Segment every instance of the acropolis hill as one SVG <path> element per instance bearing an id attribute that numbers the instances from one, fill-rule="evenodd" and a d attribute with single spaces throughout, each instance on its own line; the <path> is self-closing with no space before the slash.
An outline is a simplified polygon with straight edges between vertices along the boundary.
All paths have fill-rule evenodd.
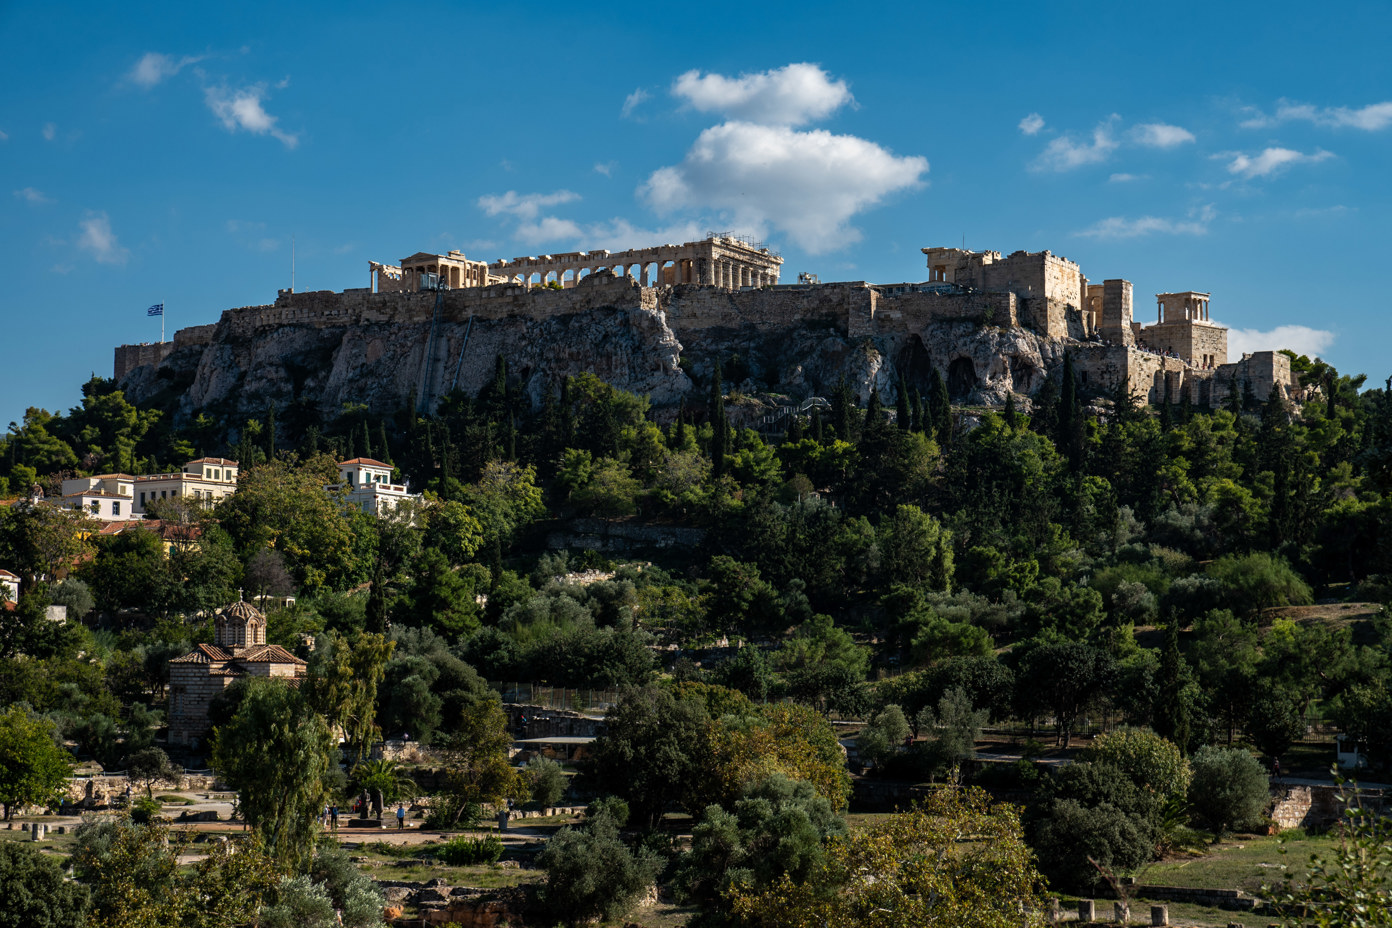
<path id="1" fill-rule="evenodd" d="M 795 285 L 779 284 L 782 258 L 754 242 L 723 234 L 695 242 L 617 252 L 595 251 L 481 262 L 458 253 L 413 255 L 396 265 L 369 262 L 369 287 L 341 291 L 279 292 L 274 304 L 226 309 L 217 323 L 178 330 L 171 342 L 116 347 L 114 375 L 134 401 L 175 391 L 181 417 L 209 407 L 252 416 L 299 401 L 331 416 L 350 401 L 382 413 L 402 407 L 413 390 L 424 407 L 456 387 L 475 395 L 493 374 L 495 356 L 502 355 L 534 404 L 564 376 L 586 371 L 662 405 L 678 403 L 719 362 L 738 356 L 742 390 L 802 397 L 827 393 L 844 376 L 864 400 L 873 389 L 892 405 L 901 370 L 910 386 L 923 389 L 933 366 L 944 374 L 955 402 L 1000 405 L 1011 392 L 1027 398 L 1060 371 L 1065 353 L 1071 353 L 1083 393 L 1109 393 L 1125 378 L 1137 399 L 1219 405 L 1234 388 L 1264 399 L 1274 385 L 1292 391 L 1288 357 L 1267 351 L 1228 361 L 1227 329 L 1210 321 L 1209 293 L 1185 290 L 1157 295 L 1157 321 L 1146 326 L 1134 320 L 1132 284 L 1121 278 L 1091 284 L 1076 263 L 1047 251 L 1002 253 L 925 247 L 928 280 L 916 283 L 820 282 L 806 275 Z"/>

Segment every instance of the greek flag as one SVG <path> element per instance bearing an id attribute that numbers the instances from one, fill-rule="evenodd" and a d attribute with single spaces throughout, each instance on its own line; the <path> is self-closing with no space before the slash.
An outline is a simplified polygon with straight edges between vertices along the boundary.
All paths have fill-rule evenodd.
<path id="1" fill-rule="evenodd" d="M 164 312 L 164 303 L 159 303 L 148 308 L 147 312 L 147 316 L 163 316 Z"/>

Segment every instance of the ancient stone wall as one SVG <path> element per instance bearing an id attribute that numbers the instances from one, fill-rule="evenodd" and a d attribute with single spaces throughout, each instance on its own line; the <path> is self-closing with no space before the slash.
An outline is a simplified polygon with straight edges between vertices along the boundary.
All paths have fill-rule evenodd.
<path id="1" fill-rule="evenodd" d="M 1106 345 L 1086 344 L 1079 347 L 1074 356 L 1074 366 L 1080 388 L 1085 394 L 1096 395 L 1111 393 L 1126 377 L 1132 397 L 1139 403 L 1156 403 L 1163 399 L 1165 379 L 1171 377 L 1172 401 L 1178 402 L 1181 396 L 1174 391 L 1177 383 L 1181 383 L 1188 368 L 1181 360 L 1121 345 Z"/>
<path id="2" fill-rule="evenodd" d="M 1116 279 L 1103 281 L 1100 326 L 1099 334 L 1105 341 L 1121 345 L 1135 345 L 1135 336 L 1133 328 L 1133 296 L 1131 283 L 1125 280 Z M 1095 288 L 1090 286 L 1088 290 L 1090 295 Z"/>
<path id="3" fill-rule="evenodd" d="M 1196 367 L 1207 369 L 1213 369 L 1227 363 L 1227 342 L 1228 330 L 1224 327 L 1205 322 L 1171 322 L 1141 327 L 1141 342 L 1152 348 L 1173 353 Z"/>
<path id="4" fill-rule="evenodd" d="M 134 369 L 147 365 L 158 366 L 174 349 L 174 342 L 168 341 L 159 343 L 145 343 L 117 346 L 115 350 L 114 365 L 114 378 L 119 381 Z M 175 337 L 176 341 L 178 337 L 177 331 Z"/>

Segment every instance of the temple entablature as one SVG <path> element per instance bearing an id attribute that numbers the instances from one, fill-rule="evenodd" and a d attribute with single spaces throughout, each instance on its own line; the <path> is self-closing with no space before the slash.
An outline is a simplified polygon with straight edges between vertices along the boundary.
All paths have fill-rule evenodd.
<path id="1" fill-rule="evenodd" d="M 778 284 L 782 256 L 750 240 L 727 234 L 714 234 L 705 239 L 680 245 L 667 244 L 615 252 L 604 250 L 518 257 L 489 264 L 489 272 L 497 278 L 529 286 L 556 284 L 564 288 L 572 287 L 585 276 L 607 270 L 619 276 L 631 277 L 643 286 L 670 286 L 680 284 L 712 285 L 733 289 L 766 287 Z"/>

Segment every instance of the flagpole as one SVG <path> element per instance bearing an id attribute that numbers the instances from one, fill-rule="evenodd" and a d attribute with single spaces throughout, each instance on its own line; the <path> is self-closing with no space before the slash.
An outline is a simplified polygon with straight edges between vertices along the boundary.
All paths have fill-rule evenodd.
<path id="1" fill-rule="evenodd" d="M 160 316 L 161 320 L 161 337 L 160 341 L 163 345 L 165 338 L 165 303 L 162 297 L 161 304 L 161 312 Z"/>

